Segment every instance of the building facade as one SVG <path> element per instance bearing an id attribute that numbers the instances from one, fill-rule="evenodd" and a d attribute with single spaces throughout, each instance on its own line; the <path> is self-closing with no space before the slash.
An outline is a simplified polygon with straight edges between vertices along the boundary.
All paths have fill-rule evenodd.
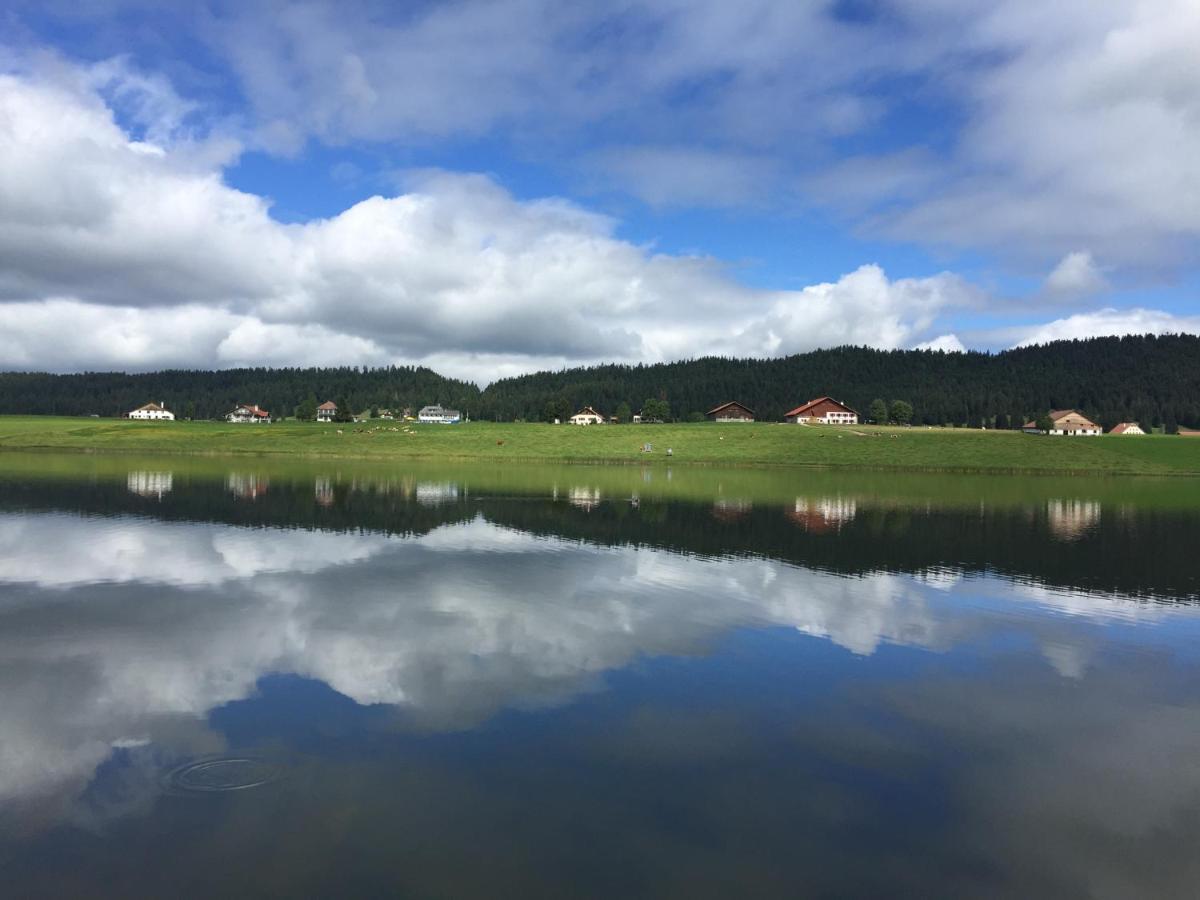
<path id="1" fill-rule="evenodd" d="M 272 420 L 270 414 L 256 405 L 239 405 L 225 417 L 228 422 L 233 423 L 264 424 L 270 424 Z"/>
<path id="2" fill-rule="evenodd" d="M 1116 435 L 1145 435 L 1144 430 L 1136 423 L 1125 422 L 1114 426 L 1109 433 Z"/>
<path id="3" fill-rule="evenodd" d="M 1102 434 L 1102 428 L 1075 409 L 1068 410 L 1051 410 L 1048 415 L 1052 426 L 1047 433 L 1051 435 L 1082 436 L 1097 436 Z M 1041 433 L 1037 426 L 1037 420 L 1025 423 L 1022 430 L 1028 433 Z"/>
<path id="4" fill-rule="evenodd" d="M 827 396 L 814 399 L 786 413 L 785 422 L 800 424 L 851 425 L 858 424 L 858 415 L 856 411 L 841 402 Z"/>
<path id="5" fill-rule="evenodd" d="M 320 404 L 316 409 L 316 417 L 317 421 L 330 422 L 336 419 L 338 412 L 338 407 L 333 401 L 327 401 Z"/>
<path id="6" fill-rule="evenodd" d="M 439 405 L 430 405 L 422 408 L 418 414 L 418 422 L 428 424 L 458 424 L 461 420 L 461 415 L 459 411 L 445 408 Z"/>
<path id="7" fill-rule="evenodd" d="M 165 408 L 163 404 L 150 402 L 128 413 L 127 417 L 130 419 L 145 420 L 175 420 L 175 415 Z"/>
<path id="8" fill-rule="evenodd" d="M 718 422 L 754 422 L 754 412 L 742 404 L 735 401 L 730 401 L 714 408 L 705 413 L 708 419 Z"/>
<path id="9" fill-rule="evenodd" d="M 569 418 L 570 423 L 574 425 L 584 425 L 603 424 L 605 420 L 603 416 L 596 411 L 591 406 L 586 406 L 577 413 Z"/>

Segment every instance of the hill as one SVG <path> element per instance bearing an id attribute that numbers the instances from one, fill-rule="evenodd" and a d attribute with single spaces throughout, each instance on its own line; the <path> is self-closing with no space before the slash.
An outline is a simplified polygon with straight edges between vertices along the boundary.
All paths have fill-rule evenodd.
<path id="1" fill-rule="evenodd" d="M 817 396 L 829 394 L 866 414 L 874 398 L 906 400 L 915 407 L 915 423 L 1014 426 L 1051 408 L 1078 408 L 1108 427 L 1124 420 L 1151 424 L 1200 426 L 1200 336 L 1171 335 L 1102 338 L 1057 342 L 995 353 L 910 350 L 884 351 L 850 346 L 766 360 L 707 358 L 656 365 L 608 365 L 526 375 L 497 381 L 484 391 L 482 411 L 492 419 L 543 419 L 588 404 L 609 415 L 623 402 L 636 412 L 647 398 L 666 398 L 676 418 L 704 412 L 722 402 L 735 399 L 752 407 L 760 420 L 778 420 L 791 407 Z"/>
<path id="2" fill-rule="evenodd" d="M 636 412 L 648 398 L 667 400 L 674 418 L 685 420 L 728 400 L 738 400 L 754 409 L 759 420 L 778 420 L 790 408 L 816 396 L 832 395 L 866 415 L 874 398 L 909 401 L 915 409 L 914 423 L 1014 427 L 1052 408 L 1078 408 L 1108 428 L 1122 420 L 1152 425 L 1200 427 L 1200 336 L 1170 335 L 1101 338 L 1053 343 L 990 354 L 844 347 L 772 359 L 707 358 L 652 365 L 600 365 L 500 379 L 483 390 L 422 367 L 263 368 L 210 371 L 177 370 L 143 374 L 93 373 L 62 375 L 39 373 L 0 373 L 0 413 L 116 416 L 150 400 L 163 401 L 181 416 L 201 419 L 218 417 L 240 402 L 252 402 L 288 416 L 301 403 L 330 399 L 344 401 L 354 410 L 440 403 L 464 410 L 473 417 L 503 421 L 563 418 L 586 404 L 612 415 L 623 403 Z"/>

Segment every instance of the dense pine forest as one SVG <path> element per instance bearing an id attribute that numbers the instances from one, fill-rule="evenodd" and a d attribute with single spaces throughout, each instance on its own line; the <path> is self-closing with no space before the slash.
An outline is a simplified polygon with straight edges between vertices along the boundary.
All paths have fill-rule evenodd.
<path id="1" fill-rule="evenodd" d="M 414 407 L 437 402 L 474 413 L 481 395 L 476 385 L 446 378 L 424 367 L 389 367 L 371 368 L 350 366 L 331 368 L 259 368 L 210 371 L 172 370 L 144 374 L 90 373 L 64 375 L 39 373 L 0 373 L 0 413 L 119 416 L 147 402 L 161 402 L 180 417 L 196 419 L 220 418 L 240 403 L 255 403 L 278 417 L 291 415 L 329 399 L 353 410 Z"/>
<path id="2" fill-rule="evenodd" d="M 183 418 L 217 418 L 240 402 L 257 403 L 279 416 L 309 409 L 318 401 L 332 399 L 357 411 L 377 407 L 400 408 L 439 403 L 461 409 L 473 418 L 541 420 L 564 417 L 587 404 L 608 415 L 641 409 L 647 400 L 665 401 L 671 419 L 694 419 L 723 401 L 737 400 L 752 408 L 760 420 L 779 420 L 786 410 L 816 396 L 832 395 L 867 416 L 875 399 L 907 401 L 914 409 L 914 423 L 1011 428 L 1052 408 L 1078 408 L 1108 428 L 1122 420 L 1174 430 L 1179 426 L 1200 427 L 1200 337 L 1179 335 L 1106 338 L 1059 342 L 997 353 L 882 350 L 846 347 L 766 360 L 709 358 L 654 365 L 608 365 L 540 373 L 499 380 L 484 390 L 419 367 L 170 371 L 145 374 L 88 373 L 82 374 L 0 373 L 0 412 L 116 416 L 150 400 L 161 401 Z"/>

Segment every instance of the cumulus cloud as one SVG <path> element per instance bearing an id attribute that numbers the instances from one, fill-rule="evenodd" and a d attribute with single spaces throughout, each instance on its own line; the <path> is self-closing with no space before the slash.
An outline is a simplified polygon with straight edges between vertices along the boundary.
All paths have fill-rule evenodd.
<path id="1" fill-rule="evenodd" d="M 1046 278 L 1045 289 L 1048 294 L 1069 299 L 1097 293 L 1107 288 L 1107 283 L 1101 271 L 1093 259 L 1091 254 L 1085 251 L 1075 251 L 1064 256 Z"/>
<path id="2" fill-rule="evenodd" d="M 1014 347 L 1058 341 L 1092 337 L 1149 334 L 1200 333 L 1200 316 L 1183 316 L 1163 311 L 1138 308 L 1126 309 L 1106 308 L 1100 310 L 1076 314 L 1047 323 L 1014 330 Z"/>
<path id="3" fill-rule="evenodd" d="M 614 236 L 615 222 L 561 199 L 519 201 L 486 177 L 429 172 L 412 175 L 406 194 L 366 199 L 332 218 L 287 226 L 272 220 L 266 200 L 227 186 L 219 164 L 195 152 L 191 140 L 159 146 L 131 139 L 87 80 L 68 74 L 57 78 L 0 75 L 0 364 L 12 368 L 153 368 L 161 366 L 414 361 L 436 361 L 452 373 L 486 381 L 498 374 L 581 361 L 670 359 L 707 353 L 781 354 L 846 342 L 896 348 L 910 344 L 945 311 L 972 300 L 973 288 L 951 274 L 891 281 L 878 266 L 865 266 L 833 283 L 786 292 L 746 288 L 732 279 L 715 259 L 655 253 Z"/>

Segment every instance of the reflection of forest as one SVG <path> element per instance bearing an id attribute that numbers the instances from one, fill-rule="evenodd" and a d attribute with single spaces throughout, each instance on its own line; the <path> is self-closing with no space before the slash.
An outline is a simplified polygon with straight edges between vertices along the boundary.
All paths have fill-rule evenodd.
<path id="1" fill-rule="evenodd" d="M 1190 560 L 1200 536 L 1200 514 L 1073 500 L 1032 501 L 1027 505 L 938 506 L 935 502 L 899 504 L 843 495 L 794 497 L 786 506 L 766 506 L 729 497 L 707 503 L 606 497 L 594 486 L 561 489 L 553 495 L 518 495 L 468 491 L 451 482 L 425 482 L 403 477 L 376 480 L 327 478 L 267 482 L 266 477 L 230 476 L 224 485 L 154 473 L 130 474 L 126 480 L 34 481 L 0 479 L 0 509 L 70 510 L 92 514 L 145 514 L 162 519 L 422 535 L 439 526 L 483 516 L 491 522 L 535 534 L 564 537 L 604 545 L 648 546 L 707 556 L 759 556 L 837 573 L 858 574 L 871 571 L 924 572 L 934 568 L 993 573 L 1060 586 L 1175 600 L 1200 597 L 1200 582 Z"/>

